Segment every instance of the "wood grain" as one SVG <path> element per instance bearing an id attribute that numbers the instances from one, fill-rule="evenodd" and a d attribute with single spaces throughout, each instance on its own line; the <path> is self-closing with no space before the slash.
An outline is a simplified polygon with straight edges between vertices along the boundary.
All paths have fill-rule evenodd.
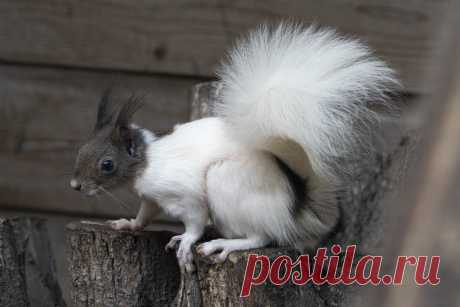
<path id="1" fill-rule="evenodd" d="M 431 92 L 432 88 L 419 85 L 420 78 L 436 71 L 438 67 L 430 63 L 429 58 L 438 54 L 439 49 L 437 28 L 443 21 L 443 17 L 450 0 L 430 1 L 367 0 L 283 1 L 270 0 L 266 1 L 248 0 L 227 1 L 207 0 L 178 0 L 136 1 L 120 0 L 107 2 L 102 0 L 86 1 L 41 1 L 8 0 L 0 2 L 0 61 L 12 62 L 35 63 L 83 67 L 205 76 L 213 76 L 216 65 L 237 36 L 263 22 L 271 22 L 286 19 L 317 23 L 338 28 L 342 33 L 354 35 L 369 42 L 372 48 L 398 70 L 407 89 L 413 92 Z"/>
<path id="2" fill-rule="evenodd" d="M 0 302 L 1 306 L 10 307 L 16 306 L 21 307 L 29 307 L 30 303 L 27 294 L 27 289 L 25 273 L 25 256 L 22 248 L 16 238 L 14 226 L 11 221 L 0 217 L 0 290 L 2 294 L 0 297 Z"/>
<path id="3" fill-rule="evenodd" d="M 135 116 L 138 123 L 155 131 L 165 131 L 177 123 L 187 121 L 189 112 L 188 100 L 190 87 L 197 81 L 191 78 L 180 78 L 100 73 L 58 69 L 43 69 L 13 66 L 0 66 L 0 204 L 1 208 L 28 209 L 39 211 L 49 211 L 90 216 L 116 217 L 120 215 L 135 215 L 138 201 L 126 193 L 119 195 L 129 204 L 134 206 L 132 212 L 126 212 L 112 200 L 103 197 L 99 199 L 85 198 L 69 188 L 69 182 L 77 149 L 90 134 L 94 125 L 96 106 L 104 89 L 115 82 L 117 96 L 123 97 L 133 93 L 146 94 L 146 106 Z"/>
<path id="4" fill-rule="evenodd" d="M 72 286 L 70 306 L 83 307 L 93 306 L 101 307 L 124 306 L 129 307 L 158 306 L 170 306 L 179 285 L 179 269 L 175 255 L 171 253 L 167 254 L 164 248 L 172 234 L 168 232 L 151 232 L 147 231 L 133 232 L 116 231 L 107 227 L 81 223 L 72 223 L 67 228 L 67 257 Z"/>
<path id="5" fill-rule="evenodd" d="M 63 287 L 59 282 L 60 278 L 56 269 L 56 262 L 58 255 L 54 253 L 52 248 L 50 232 L 47 226 L 48 222 L 43 219 L 38 218 L 20 217 L 11 218 L 5 219 L 12 227 L 14 231 L 14 238 L 18 250 L 18 254 L 23 257 L 27 298 L 31 306 L 43 306 L 66 307 L 67 305 L 63 296 Z M 16 302 L 16 296 L 12 301 L 12 306 L 19 306 Z"/>

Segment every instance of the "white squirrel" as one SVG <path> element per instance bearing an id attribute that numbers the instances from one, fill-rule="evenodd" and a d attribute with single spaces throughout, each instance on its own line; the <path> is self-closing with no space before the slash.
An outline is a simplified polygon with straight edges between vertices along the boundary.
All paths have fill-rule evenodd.
<path id="1" fill-rule="evenodd" d="M 112 106 L 110 95 L 106 93 L 99 105 L 96 127 L 91 138 L 79 151 L 71 186 L 90 195 L 123 183 L 130 183 L 141 199 L 141 207 L 135 219 L 122 219 L 110 222 L 113 228 L 121 230 L 136 230 L 144 228 L 158 212 L 162 211 L 184 223 L 185 232 L 171 238 L 166 248 L 171 248 L 178 244 L 177 255 L 180 267 L 193 271 L 192 245 L 200 239 L 210 219 L 223 238 L 199 244 L 196 251 L 205 256 L 217 253 L 215 260 L 223 262 L 232 251 L 263 247 L 271 243 L 313 249 L 334 228 L 340 215 L 335 193 L 343 183 L 343 174 L 347 172 L 343 162 L 365 149 L 370 152 L 372 127 L 379 121 L 379 114 L 372 110 L 372 106 L 389 106 L 389 96 L 399 85 L 394 73 L 384 62 L 376 58 L 364 44 L 356 40 L 338 36 L 333 30 L 282 24 L 272 29 L 262 26 L 237 44 L 219 70 L 218 75 L 223 85 L 222 100 L 216 107 L 216 116 L 180 125 L 169 135 L 158 137 L 151 132 L 132 124 L 131 118 L 140 105 L 139 100 L 131 99 L 117 108 Z"/>

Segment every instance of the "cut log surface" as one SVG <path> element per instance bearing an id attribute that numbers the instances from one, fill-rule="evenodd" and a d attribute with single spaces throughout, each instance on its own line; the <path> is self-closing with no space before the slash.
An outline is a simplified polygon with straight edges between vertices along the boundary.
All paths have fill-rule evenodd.
<path id="1" fill-rule="evenodd" d="M 109 307 L 118 306 L 168 306 L 174 298 L 179 284 L 179 271 L 175 255 L 171 253 L 166 253 L 164 248 L 172 234 L 168 232 L 153 232 L 145 231 L 132 233 L 111 230 L 108 226 L 88 223 L 72 223 L 67 227 L 68 235 L 68 255 L 72 286 L 70 306 L 105 306 Z"/>

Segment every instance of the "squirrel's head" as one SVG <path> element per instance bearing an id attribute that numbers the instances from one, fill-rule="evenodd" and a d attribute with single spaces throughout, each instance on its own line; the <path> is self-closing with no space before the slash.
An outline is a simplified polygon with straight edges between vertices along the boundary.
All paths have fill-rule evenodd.
<path id="1" fill-rule="evenodd" d="M 145 163 L 145 149 L 146 147 L 144 131 L 132 124 L 132 118 L 134 113 L 141 107 L 141 103 L 140 99 L 132 98 L 128 99 L 122 103 L 115 104 L 111 102 L 110 90 L 106 90 L 99 104 L 97 114 L 97 119 L 92 136 L 79 150 L 77 155 L 73 177 L 70 182 L 71 187 L 88 195 L 94 195 L 102 189 L 107 189 L 127 182 L 134 178 L 139 170 L 142 169 Z"/>

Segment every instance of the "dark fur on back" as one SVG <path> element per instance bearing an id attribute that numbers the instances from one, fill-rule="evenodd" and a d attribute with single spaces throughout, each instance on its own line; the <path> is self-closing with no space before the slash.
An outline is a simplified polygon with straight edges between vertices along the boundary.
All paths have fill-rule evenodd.
<path id="1" fill-rule="evenodd" d="M 277 157 L 275 155 L 275 160 L 278 166 L 288 180 L 291 189 L 293 194 L 294 202 L 291 212 L 294 217 L 299 217 L 302 213 L 302 211 L 307 210 L 319 219 L 322 223 L 329 224 L 334 224 L 336 219 L 337 213 L 331 213 L 331 208 L 325 209 L 321 207 L 327 207 L 324 202 L 316 203 L 311 197 L 311 193 L 313 193 L 309 185 L 308 178 L 302 178 L 291 169 L 287 164 Z M 324 218 L 331 215 L 332 219 Z M 323 211 L 326 211 L 325 215 Z"/>
<path id="2" fill-rule="evenodd" d="M 277 164 L 280 169 L 288 180 L 290 186 L 293 193 L 294 199 L 294 205 L 292 211 L 293 216 L 298 216 L 301 212 L 303 208 L 307 205 L 308 199 L 308 184 L 307 179 L 303 179 L 298 175 L 285 163 L 280 159 L 278 157 L 274 156 Z"/>

